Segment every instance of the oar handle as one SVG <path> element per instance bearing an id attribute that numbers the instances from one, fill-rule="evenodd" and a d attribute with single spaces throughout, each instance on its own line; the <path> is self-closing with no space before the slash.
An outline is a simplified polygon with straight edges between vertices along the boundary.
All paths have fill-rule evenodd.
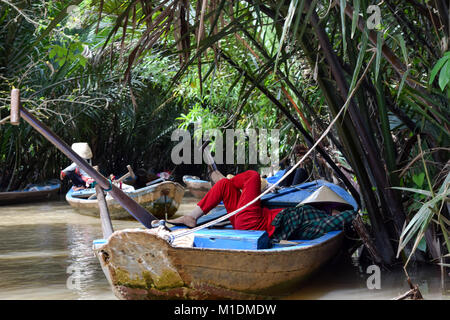
<path id="1" fill-rule="evenodd" d="M 130 175 L 132 179 L 136 179 L 136 176 L 131 166 L 129 165 L 127 165 L 127 168 Z"/>
<path id="2" fill-rule="evenodd" d="M 216 171 L 218 170 L 213 158 L 209 150 L 210 149 L 207 149 L 208 146 L 211 142 L 212 141 L 208 140 L 204 142 L 201 147 L 202 153 L 203 151 L 207 158 L 210 163 L 206 163 L 211 166 L 214 171 Z"/>
<path id="3" fill-rule="evenodd" d="M 20 90 L 18 89 L 12 89 L 11 94 L 11 104 L 10 119 L 10 123 L 13 125 L 19 125 L 20 121 L 20 108 L 21 104 L 20 99 Z"/>

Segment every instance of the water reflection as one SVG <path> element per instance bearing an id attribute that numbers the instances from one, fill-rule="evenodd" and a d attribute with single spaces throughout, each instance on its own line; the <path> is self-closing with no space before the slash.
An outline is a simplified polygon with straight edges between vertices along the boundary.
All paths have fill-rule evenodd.
<path id="1" fill-rule="evenodd" d="M 92 240 L 103 237 L 99 219 L 78 215 L 63 200 L 54 202 L 0 207 L 0 214 L 2 218 L 0 222 L 0 290 L 0 299 L 115 299 L 98 262 L 92 251 Z M 116 229 L 140 226 L 136 221 L 114 222 Z M 76 283 L 72 287 L 68 283 Z"/>
<path id="2" fill-rule="evenodd" d="M 402 268 L 387 270 L 380 269 L 380 284 L 378 289 L 371 287 L 372 282 L 370 277 L 374 274 L 367 266 L 362 266 L 350 258 L 341 258 L 329 264 L 292 294 L 286 297 L 286 299 L 329 299 L 338 300 L 342 299 L 359 300 L 368 300 L 393 299 L 405 293 L 410 289 L 406 279 L 405 274 Z M 439 267 L 432 265 L 422 265 L 409 267 L 408 272 L 413 283 L 418 285 L 421 292 L 425 299 L 450 299 L 450 292 L 443 291 L 441 285 L 441 275 Z M 446 275 L 446 289 L 450 288 L 450 277 Z"/>
<path id="3" fill-rule="evenodd" d="M 52 202 L 0 207 L 0 299 L 116 299 L 92 250 L 92 241 L 102 237 L 100 219 L 77 214 L 65 201 L 54 201 Z M 368 290 L 366 283 L 369 276 L 364 268 L 348 258 L 335 260 L 295 291 L 284 299 L 391 299 L 409 290 L 402 270 L 389 272 L 381 271 L 381 289 Z M 440 270 L 434 266 L 413 269 L 409 271 L 414 283 L 419 284 L 422 293 L 426 299 L 449 299 L 448 295 L 442 295 Z M 137 221 L 119 221 L 113 220 L 114 230 L 141 226 Z M 178 213 L 182 214 L 192 209 L 196 202 L 195 199 L 185 197 Z"/>

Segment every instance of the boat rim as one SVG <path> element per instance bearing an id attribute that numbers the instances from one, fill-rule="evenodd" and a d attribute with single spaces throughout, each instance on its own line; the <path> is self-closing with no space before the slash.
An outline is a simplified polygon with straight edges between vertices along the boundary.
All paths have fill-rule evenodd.
<path id="1" fill-rule="evenodd" d="M 166 242 L 171 249 L 180 250 L 190 250 L 211 251 L 215 251 L 235 253 L 239 252 L 256 254 L 261 253 L 274 253 L 283 252 L 302 251 L 323 246 L 343 235 L 343 230 L 338 231 L 331 231 L 318 238 L 310 240 L 288 240 L 294 242 L 300 242 L 296 245 L 292 245 L 281 247 L 262 249 L 240 249 L 218 248 L 187 247 L 177 247 L 173 246 L 164 239 L 159 237 L 154 234 L 146 233 Z M 114 234 L 114 233 L 107 239 L 99 239 L 93 240 L 94 250 L 101 251 L 104 246 L 108 245 L 109 241 Z M 115 232 L 144 232 L 150 229 L 135 228 L 131 229 L 127 229 L 119 230 Z"/>

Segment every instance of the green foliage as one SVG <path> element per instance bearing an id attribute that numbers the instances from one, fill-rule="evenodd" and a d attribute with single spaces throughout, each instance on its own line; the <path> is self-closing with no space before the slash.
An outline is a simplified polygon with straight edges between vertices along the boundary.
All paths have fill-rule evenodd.
<path id="1" fill-rule="evenodd" d="M 448 252 L 450 252 L 449 232 L 441 216 L 442 207 L 447 201 L 450 194 L 450 172 L 435 195 L 429 191 L 419 189 L 407 188 L 395 188 L 398 189 L 424 195 L 431 198 L 431 199 L 423 203 L 401 234 L 398 249 L 398 255 L 402 249 L 403 250 L 410 240 L 415 237 L 413 249 L 408 260 L 410 259 L 415 250 L 421 242 L 424 236 L 426 231 L 434 216 L 438 216 L 436 223 L 437 223 L 443 233 Z"/>
<path id="2" fill-rule="evenodd" d="M 80 43 L 76 43 L 72 45 L 69 44 L 67 47 L 55 44 L 49 46 L 49 58 L 55 62 L 57 68 L 63 67 L 66 63 L 71 64 L 77 61 L 82 67 L 86 67 L 87 59 L 81 55 L 84 49 L 83 44 Z"/>
<path id="3" fill-rule="evenodd" d="M 416 184 L 418 188 L 422 188 L 424 181 L 425 177 L 425 173 L 423 172 L 421 172 L 421 173 L 417 175 L 413 175 L 412 180 L 413 178 L 414 183 Z"/>
<path id="4" fill-rule="evenodd" d="M 88 20 L 72 23 L 66 9 L 76 1 L 48 2 L 48 6 L 31 6 L 26 12 L 42 24 L 36 27 L 23 21 L 15 11 L 7 10 L 5 18 L 10 26 L 16 28 L 16 33 L 8 35 L 6 28 L 0 31 L 1 43 L 5 46 L 0 46 L 0 67 L 2 79 L 7 80 L 0 85 L 0 119 L 7 116 L 11 87 L 21 88 L 21 98 L 25 107 L 33 111 L 68 144 L 78 141 L 89 142 L 94 153 L 94 160 L 105 174 L 113 173 L 117 175 L 126 172 L 126 165 L 160 170 L 171 169 L 169 143 L 174 120 L 181 109 L 178 101 L 167 100 L 165 86 L 170 85 L 165 73 L 173 62 L 169 59 L 153 59 L 143 61 L 142 68 L 145 72 L 133 75 L 127 85 L 122 82 L 123 67 L 120 63 L 120 55 L 114 52 L 101 52 L 100 48 L 113 24 L 102 22 L 97 35 L 93 22 Z M 28 184 L 59 177 L 59 171 L 71 162 L 23 121 L 19 127 L 0 125 L 0 190 L 11 190 L 18 189 Z M 83 3 L 77 10 L 78 18 L 85 16 L 95 19 L 87 4 Z M 52 21 L 58 21 L 51 29 Z M 66 19 L 60 17 L 65 12 Z M 155 151 L 160 156 L 155 158 Z"/>
<path id="5" fill-rule="evenodd" d="M 450 51 L 449 51 L 445 53 L 443 57 L 438 60 L 435 65 L 431 71 L 429 83 L 430 85 L 434 82 L 435 78 L 439 72 L 439 79 L 438 81 L 441 91 L 444 91 L 445 87 L 449 84 L 450 80 Z"/>

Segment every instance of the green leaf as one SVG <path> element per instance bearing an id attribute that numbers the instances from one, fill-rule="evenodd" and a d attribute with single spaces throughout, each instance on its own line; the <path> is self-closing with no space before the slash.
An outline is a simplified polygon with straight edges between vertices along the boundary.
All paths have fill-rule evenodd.
<path id="1" fill-rule="evenodd" d="M 403 56 L 406 64 L 408 64 L 408 56 L 405 41 L 402 35 L 400 33 L 397 37 L 399 41 L 400 46 L 402 51 Z"/>
<path id="2" fill-rule="evenodd" d="M 300 25 L 300 19 L 302 15 L 304 7 L 305 0 L 301 0 L 300 5 L 298 7 L 297 11 L 297 15 L 294 26 L 293 33 L 291 34 L 295 35 L 297 34 L 299 23 Z"/>
<path id="3" fill-rule="evenodd" d="M 424 181 L 425 175 L 425 173 L 423 172 L 417 175 L 414 175 L 412 178 L 414 182 L 418 187 L 422 187 Z"/>
<path id="4" fill-rule="evenodd" d="M 433 82 L 437 74 L 446 61 L 448 61 L 449 58 L 450 60 L 450 55 L 448 55 L 450 52 L 448 52 L 440 59 L 439 59 L 433 68 L 430 75 L 429 85 L 431 85 Z"/>
<path id="5" fill-rule="evenodd" d="M 419 243 L 417 248 L 421 251 L 424 252 L 426 252 L 426 249 L 427 247 L 425 238 L 421 238 L 420 242 Z"/>
<path id="6" fill-rule="evenodd" d="M 375 66 L 375 80 L 378 79 L 382 54 L 382 50 L 383 42 L 382 34 L 379 30 L 379 32 L 377 32 L 377 52 Z"/>
<path id="7" fill-rule="evenodd" d="M 361 44 L 361 48 L 359 53 L 358 55 L 357 62 L 355 68 L 350 86 L 349 92 L 351 92 L 356 84 L 361 66 L 364 59 L 365 54 L 368 41 L 367 29 L 366 27 L 362 34 Z"/>
<path id="8" fill-rule="evenodd" d="M 426 196 L 432 196 L 432 193 L 430 191 L 419 189 L 412 188 L 400 187 L 392 187 L 392 189 L 394 189 L 406 191 L 412 192 L 425 195 Z"/>
<path id="9" fill-rule="evenodd" d="M 450 171 L 447 175 L 445 180 L 441 186 L 438 192 L 438 194 L 443 194 L 450 186 L 449 187 L 450 181 Z"/>
<path id="10" fill-rule="evenodd" d="M 353 2 L 354 7 L 352 19 L 352 23 L 351 38 L 353 39 L 354 34 L 356 30 L 357 24 L 359 18 L 360 4 L 360 0 L 354 0 L 354 4 Z"/>
<path id="11" fill-rule="evenodd" d="M 424 204 L 417 213 L 416 213 L 402 233 L 399 240 L 398 254 L 402 250 L 415 234 L 421 230 L 425 230 L 426 229 L 434 214 L 433 210 L 431 210 L 432 206 L 431 201 L 424 203 Z M 419 232 L 419 237 L 423 236 Z M 416 242 L 421 239 L 417 238 Z"/>
<path id="12" fill-rule="evenodd" d="M 409 74 L 411 69 L 407 69 L 406 72 L 404 72 L 398 91 L 397 95 L 397 99 L 398 99 L 404 86 L 405 81 Z"/>
<path id="13" fill-rule="evenodd" d="M 449 69 L 450 71 L 450 60 L 448 60 L 444 66 L 442 68 L 440 72 L 439 81 L 439 85 L 442 91 L 443 91 L 450 80 L 450 78 L 448 74 L 450 72 L 446 70 Z"/>
<path id="14" fill-rule="evenodd" d="M 346 0 L 340 0 L 340 10 L 342 29 L 342 39 L 344 55 L 345 57 L 347 47 L 346 38 L 345 18 L 345 12 L 346 4 Z"/>
<path id="15" fill-rule="evenodd" d="M 315 8 L 317 4 L 318 0 L 313 0 L 307 12 L 304 23 L 302 25 L 302 29 L 300 30 L 299 39 L 302 39 L 304 33 L 306 29 L 306 27 L 308 23 L 313 11 Z M 282 1 L 279 2 L 282 3 Z"/>
<path id="16" fill-rule="evenodd" d="M 275 72 L 277 69 L 277 67 L 280 55 L 282 49 L 292 22 L 297 6 L 298 0 L 291 0 L 291 1 L 285 21 L 283 28 L 281 37 L 278 49 L 275 64 Z"/>

